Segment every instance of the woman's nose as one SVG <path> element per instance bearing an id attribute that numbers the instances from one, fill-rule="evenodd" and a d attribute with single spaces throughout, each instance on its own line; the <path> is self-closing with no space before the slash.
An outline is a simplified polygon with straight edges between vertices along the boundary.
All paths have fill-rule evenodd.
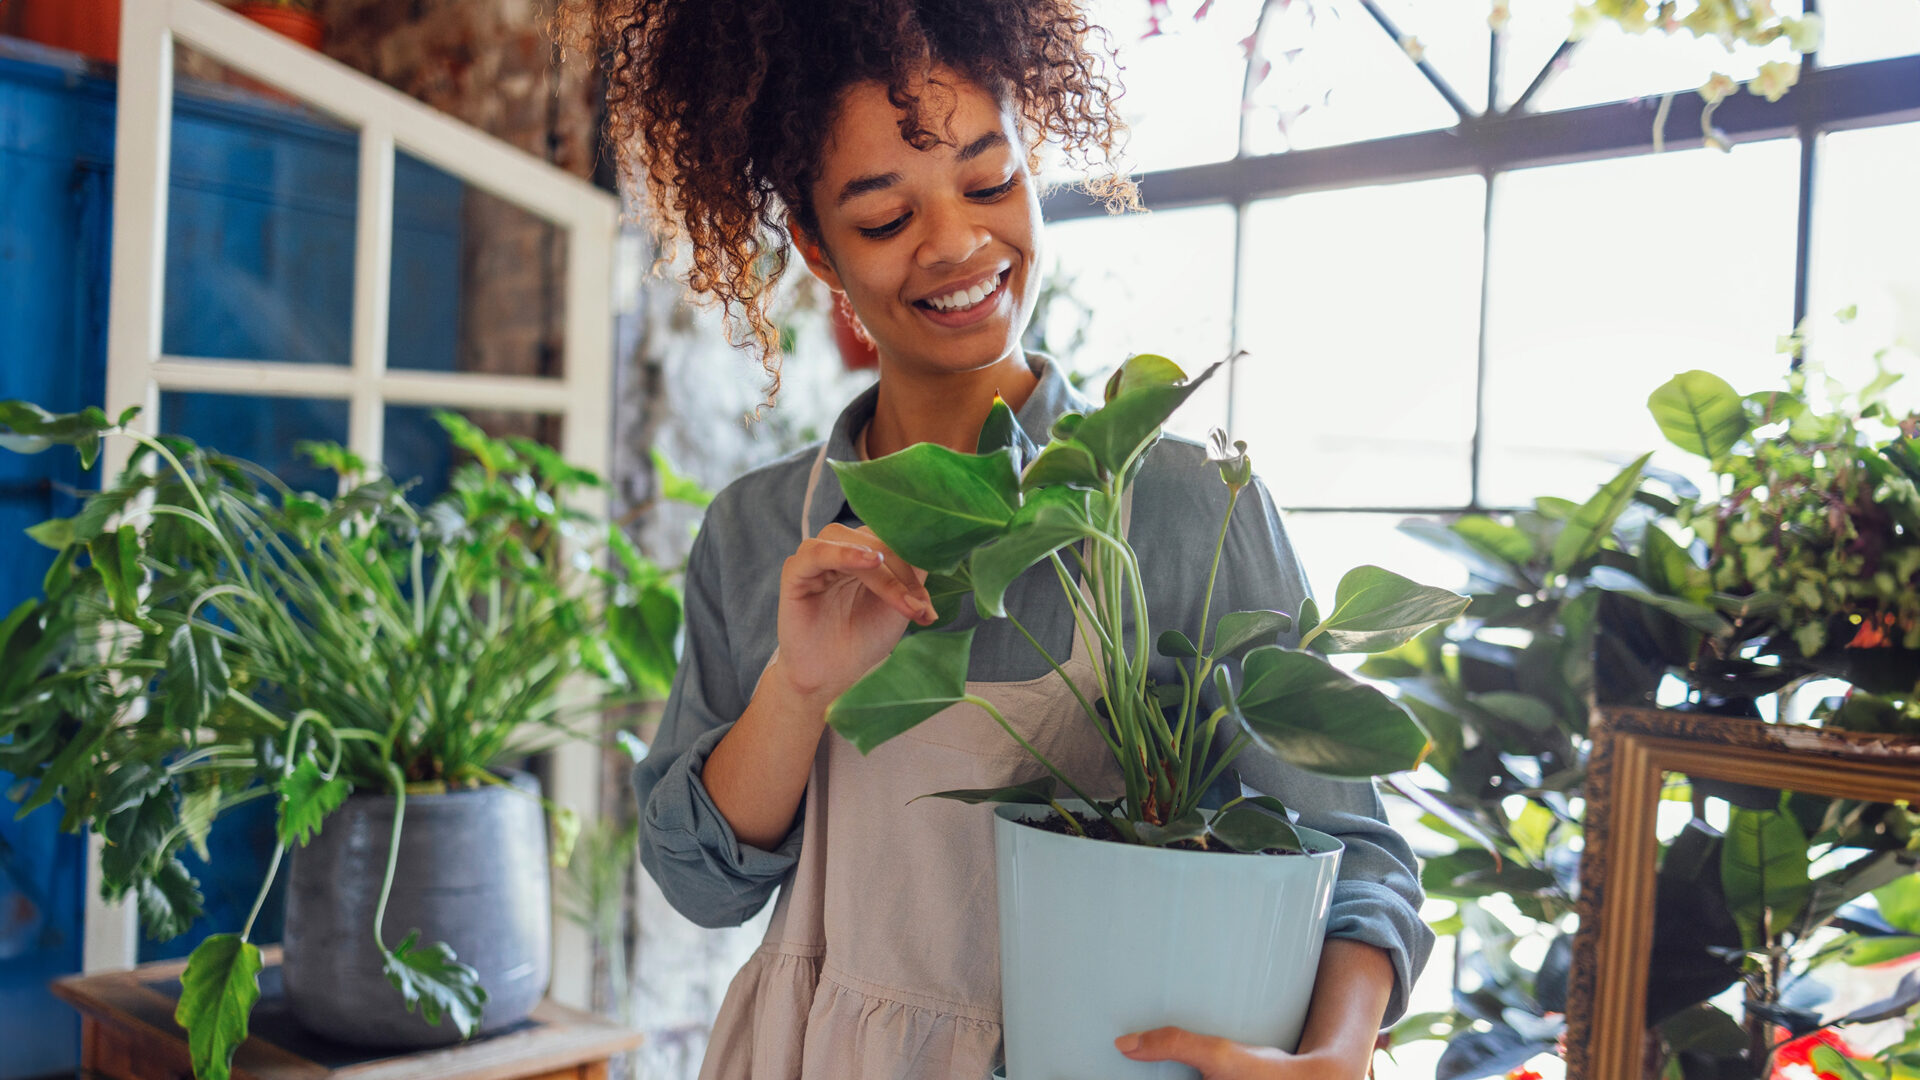
<path id="1" fill-rule="evenodd" d="M 941 201 L 922 209 L 927 230 L 916 254 L 921 268 L 931 268 L 941 265 L 963 264 L 990 241 L 990 231 L 973 218 L 970 205 L 957 201 Z"/>

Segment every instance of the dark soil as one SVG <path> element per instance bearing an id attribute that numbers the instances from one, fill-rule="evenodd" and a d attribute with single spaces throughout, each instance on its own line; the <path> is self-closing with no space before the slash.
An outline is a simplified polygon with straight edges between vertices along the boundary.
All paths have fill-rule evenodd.
<path id="1" fill-rule="evenodd" d="M 1104 818 L 1069 811 L 1082 826 L 1088 839 L 1124 843 Z M 1020 824 L 1057 834 L 1079 836 L 1058 814 L 1050 814 L 1044 818 L 1023 820 Z M 1227 854 L 1255 854 L 1236 851 L 1216 844 L 1202 845 L 1199 839 L 1178 841 L 1164 846 L 1169 850 L 1204 851 Z M 1277 856 L 1300 855 L 1307 853 L 1268 848 L 1256 854 Z"/>

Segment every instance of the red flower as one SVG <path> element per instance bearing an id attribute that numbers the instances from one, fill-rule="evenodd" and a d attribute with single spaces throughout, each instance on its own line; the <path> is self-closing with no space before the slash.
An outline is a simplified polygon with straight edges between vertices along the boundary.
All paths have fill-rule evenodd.
<path id="1" fill-rule="evenodd" d="M 1825 1045 L 1848 1057 L 1858 1057 L 1857 1053 L 1837 1034 L 1831 1029 L 1822 1029 L 1811 1034 L 1785 1042 L 1775 1054 L 1773 1080 L 1784 1080 L 1783 1066 L 1797 1064 L 1813 1068 L 1810 1055 L 1816 1046 Z M 1831 1074 L 1815 1070 L 1815 1074 L 1823 1080 L 1843 1080 Z M 1785 1031 L 1777 1029 L 1778 1034 L 1784 1035 Z"/>
<path id="2" fill-rule="evenodd" d="M 1541 1073 L 1521 1065 L 1509 1071 L 1506 1075 L 1506 1080 L 1544 1080 Z"/>

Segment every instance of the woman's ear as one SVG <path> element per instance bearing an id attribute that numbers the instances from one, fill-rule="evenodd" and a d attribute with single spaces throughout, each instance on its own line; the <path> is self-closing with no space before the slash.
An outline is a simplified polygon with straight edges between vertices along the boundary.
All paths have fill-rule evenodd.
<path id="1" fill-rule="evenodd" d="M 844 287 L 825 250 L 818 240 L 799 225 L 789 223 L 789 231 L 794 245 L 811 273 L 836 293 L 844 293 Z"/>

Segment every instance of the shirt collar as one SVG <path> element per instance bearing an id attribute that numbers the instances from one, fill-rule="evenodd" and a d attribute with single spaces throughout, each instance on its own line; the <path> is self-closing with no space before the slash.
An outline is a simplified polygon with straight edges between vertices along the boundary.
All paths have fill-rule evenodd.
<path id="1" fill-rule="evenodd" d="M 1039 381 L 1016 414 L 1017 428 L 1014 450 L 1016 468 L 1022 468 L 1050 438 L 1051 428 L 1060 416 L 1070 411 L 1087 412 L 1094 406 L 1067 380 L 1063 366 L 1043 353 L 1027 352 L 1028 363 Z M 878 394 L 878 385 L 867 388 L 849 404 L 836 420 L 826 444 L 826 458 L 831 461 L 858 462 L 857 437 L 874 416 Z M 823 464 L 808 510 L 808 521 L 814 532 L 839 518 L 847 503 L 835 473 Z"/>

